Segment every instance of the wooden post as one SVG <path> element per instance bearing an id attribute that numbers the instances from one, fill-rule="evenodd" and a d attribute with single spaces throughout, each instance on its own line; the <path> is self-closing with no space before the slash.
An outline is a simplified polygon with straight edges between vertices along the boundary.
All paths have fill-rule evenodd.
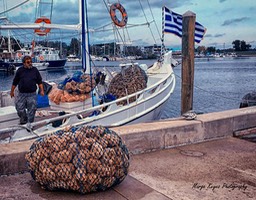
<path id="1" fill-rule="evenodd" d="M 195 24 L 195 20 L 196 16 L 193 12 L 189 11 L 187 11 L 182 17 L 182 77 L 181 98 L 181 114 L 183 114 L 188 111 L 193 109 L 193 97 L 194 77 L 194 46 Z"/>

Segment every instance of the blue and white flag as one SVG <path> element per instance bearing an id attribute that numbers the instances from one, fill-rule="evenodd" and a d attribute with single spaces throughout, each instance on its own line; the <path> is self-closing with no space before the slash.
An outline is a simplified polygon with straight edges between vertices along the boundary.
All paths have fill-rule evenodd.
<path id="1" fill-rule="evenodd" d="M 182 37 L 182 15 L 176 13 L 172 11 L 166 7 L 164 7 L 164 32 L 168 33 L 172 33 L 180 37 Z M 195 23 L 195 42 L 200 43 L 203 38 L 206 31 L 206 28 L 201 25 L 200 23 L 196 22 Z"/>

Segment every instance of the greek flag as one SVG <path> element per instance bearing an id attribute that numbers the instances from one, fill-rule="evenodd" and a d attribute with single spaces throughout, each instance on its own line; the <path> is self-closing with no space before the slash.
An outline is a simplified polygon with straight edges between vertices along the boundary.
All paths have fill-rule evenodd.
<path id="1" fill-rule="evenodd" d="M 180 37 L 182 37 L 182 15 L 176 13 L 172 11 L 166 7 L 164 7 L 164 32 L 168 33 L 172 33 Z M 196 22 L 195 23 L 195 42 L 200 43 L 203 38 L 206 31 L 206 28 L 201 25 L 200 23 Z"/>

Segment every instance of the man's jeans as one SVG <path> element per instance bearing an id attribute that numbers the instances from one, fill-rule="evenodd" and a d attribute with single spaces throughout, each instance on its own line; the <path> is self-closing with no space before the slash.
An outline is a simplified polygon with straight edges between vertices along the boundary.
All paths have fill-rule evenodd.
<path id="1" fill-rule="evenodd" d="M 15 105 L 17 112 L 17 113 L 20 118 L 20 124 L 24 124 L 28 122 L 32 123 L 33 122 L 34 122 L 35 113 L 37 108 L 37 99 L 36 92 L 32 93 L 21 93 L 19 92 L 16 99 L 15 100 Z"/>

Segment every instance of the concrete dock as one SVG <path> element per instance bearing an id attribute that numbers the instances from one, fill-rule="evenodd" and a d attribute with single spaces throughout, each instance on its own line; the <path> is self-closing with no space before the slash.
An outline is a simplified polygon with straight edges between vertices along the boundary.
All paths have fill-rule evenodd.
<path id="1" fill-rule="evenodd" d="M 207 199 L 256 199 L 256 143 L 251 142 L 233 137 L 235 135 L 246 134 L 246 130 L 255 131 L 256 123 L 256 107 L 199 115 L 196 120 L 188 121 L 181 119 L 174 119 L 114 128 L 117 133 L 120 134 L 130 151 L 131 158 L 130 163 L 129 174 L 121 184 L 106 191 L 83 195 L 71 192 L 53 192 L 44 190 L 35 182 L 27 171 L 24 155 L 28 150 L 33 141 L 16 142 L 12 144 L 0 144 L 0 171 L 1 175 L 0 182 L 0 199 L 80 199 L 125 199 L 134 200 L 138 199 L 155 200 L 176 199 L 174 200 Z"/>

